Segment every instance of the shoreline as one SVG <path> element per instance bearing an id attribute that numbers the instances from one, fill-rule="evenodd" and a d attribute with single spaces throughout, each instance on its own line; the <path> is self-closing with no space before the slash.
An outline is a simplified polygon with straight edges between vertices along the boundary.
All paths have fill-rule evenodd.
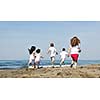
<path id="1" fill-rule="evenodd" d="M 17 67 L 19 68 L 15 67 L 17 68 L 9 67 L 1 67 L 0 70 L 15 70 L 28 68 L 28 66 L 26 64 L 25 66 Z M 100 64 L 87 64 L 79 65 L 79 64 L 76 66 L 81 67 L 87 67 L 93 65 L 93 66 L 98 65 L 99 67 Z M 53 66 L 51 65 L 40 65 L 40 67 L 45 68 L 51 68 Z M 66 65 L 62 65 L 61 67 L 70 67 L 71 64 L 64 64 Z M 57 67 L 60 67 L 59 63 L 58 65 L 54 65 L 55 69 Z M 31 67 L 31 66 L 30 65 L 30 67 Z"/>
<path id="2" fill-rule="evenodd" d="M 0 69 L 0 78 L 100 78 L 100 64 L 89 64 L 91 65 L 79 66 L 75 69 L 74 68 L 70 68 L 70 67 L 65 65 L 64 67 L 57 67 L 51 68 L 53 67 L 48 67 L 37 69 L 29 69 L 25 68 L 17 69 Z"/>

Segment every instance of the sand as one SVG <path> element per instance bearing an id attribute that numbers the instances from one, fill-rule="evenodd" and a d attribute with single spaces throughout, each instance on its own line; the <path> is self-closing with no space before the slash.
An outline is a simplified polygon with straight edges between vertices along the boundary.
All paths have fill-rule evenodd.
<path id="1" fill-rule="evenodd" d="M 78 65 L 76 69 L 68 67 L 69 66 L 59 67 L 54 68 L 50 67 L 46 68 L 34 69 L 28 69 L 24 68 L 20 69 L 1 69 L 0 72 L 0 78 L 100 78 L 100 64 L 95 64 L 95 65 L 79 66 Z"/>

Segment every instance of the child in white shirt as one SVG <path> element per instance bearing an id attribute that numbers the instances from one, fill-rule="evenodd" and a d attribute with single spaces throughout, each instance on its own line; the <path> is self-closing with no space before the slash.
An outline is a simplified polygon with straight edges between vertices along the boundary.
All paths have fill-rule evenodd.
<path id="1" fill-rule="evenodd" d="M 60 54 L 61 59 L 60 62 L 60 68 L 63 63 L 64 65 L 64 60 L 65 62 L 66 56 L 69 54 L 67 53 L 65 48 L 63 48 Z"/>
<path id="2" fill-rule="evenodd" d="M 35 51 L 36 47 L 34 46 L 32 46 L 31 49 L 28 49 L 30 55 L 28 65 L 30 66 L 31 64 L 33 68 L 34 64 L 35 56 Z"/>
<path id="3" fill-rule="evenodd" d="M 71 67 L 72 67 L 76 68 L 77 66 L 77 64 L 80 51 L 81 53 L 80 45 L 80 41 L 76 36 L 74 37 L 70 40 L 70 46 L 68 51 L 70 56 L 71 56 L 72 60 Z"/>
<path id="4" fill-rule="evenodd" d="M 43 58 L 41 55 L 41 50 L 39 49 L 37 49 L 35 55 L 35 69 L 36 67 L 39 68 L 41 58 Z"/>
<path id="5" fill-rule="evenodd" d="M 50 46 L 48 50 L 48 53 L 50 53 L 51 63 L 52 63 L 52 67 L 54 67 L 55 57 L 57 53 L 58 55 L 57 51 L 54 46 L 54 43 L 50 43 Z"/>

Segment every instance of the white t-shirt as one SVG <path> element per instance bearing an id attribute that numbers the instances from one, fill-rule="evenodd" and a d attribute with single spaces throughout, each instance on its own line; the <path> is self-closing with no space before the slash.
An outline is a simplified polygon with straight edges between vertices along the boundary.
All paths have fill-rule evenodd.
<path id="1" fill-rule="evenodd" d="M 79 54 L 79 46 L 78 45 L 73 47 L 71 46 L 70 45 L 71 50 L 71 54 Z"/>
<path id="2" fill-rule="evenodd" d="M 50 52 L 50 57 L 55 57 L 57 51 L 54 47 L 50 47 L 48 51 Z"/>
<path id="3" fill-rule="evenodd" d="M 32 60 L 36 59 L 35 58 L 34 56 L 35 54 L 35 50 L 30 56 L 29 61 L 31 64 Z"/>
<path id="4" fill-rule="evenodd" d="M 65 51 L 63 51 L 60 53 L 61 59 L 65 59 L 67 54 L 69 54 Z"/>
<path id="5" fill-rule="evenodd" d="M 36 59 L 35 57 L 35 62 L 39 62 L 41 57 L 41 54 L 40 53 L 36 53 L 35 55 Z"/>

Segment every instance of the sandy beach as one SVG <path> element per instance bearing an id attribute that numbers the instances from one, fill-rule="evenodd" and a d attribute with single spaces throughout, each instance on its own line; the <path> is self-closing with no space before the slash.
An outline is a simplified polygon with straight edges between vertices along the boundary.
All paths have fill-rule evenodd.
<path id="1" fill-rule="evenodd" d="M 0 78 L 100 78 L 100 64 L 95 64 L 95 65 L 79 66 L 75 69 L 74 68 L 66 67 L 50 68 L 51 67 L 46 68 L 34 69 L 35 70 L 31 69 L 27 69 L 25 68 L 19 69 L 1 69 L 0 72 Z"/>

